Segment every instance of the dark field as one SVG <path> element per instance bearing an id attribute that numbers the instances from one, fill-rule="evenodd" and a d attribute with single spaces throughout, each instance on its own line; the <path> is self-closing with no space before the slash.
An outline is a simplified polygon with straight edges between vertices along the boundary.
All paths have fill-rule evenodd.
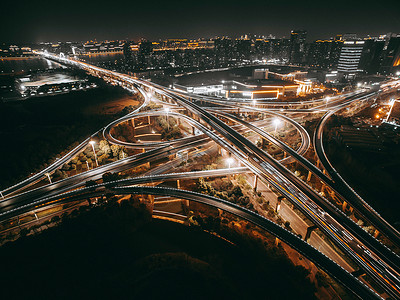
<path id="1" fill-rule="evenodd" d="M 99 88 L 83 91 L 78 91 L 67 94 L 34 98 L 22 101 L 0 103 L 0 189 L 5 188 L 26 177 L 31 173 L 38 171 L 54 161 L 57 155 L 82 141 L 122 114 L 125 106 L 137 104 L 136 97 L 119 87 L 110 87 L 98 81 Z"/>

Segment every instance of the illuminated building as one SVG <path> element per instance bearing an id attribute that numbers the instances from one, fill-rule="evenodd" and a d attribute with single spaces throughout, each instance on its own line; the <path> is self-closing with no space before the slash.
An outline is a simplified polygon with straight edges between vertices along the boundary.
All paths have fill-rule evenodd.
<path id="1" fill-rule="evenodd" d="M 308 66 L 320 68 L 327 68 L 336 67 L 338 62 L 339 57 L 343 41 L 337 40 L 318 40 L 313 43 L 309 45 L 306 62 Z"/>
<path id="2" fill-rule="evenodd" d="M 228 98 L 267 99 L 278 99 L 286 97 L 293 97 L 310 93 L 313 91 L 313 86 L 312 82 L 306 79 L 307 72 L 302 72 L 298 71 L 286 74 L 282 74 L 270 71 L 267 69 L 256 69 L 253 73 L 253 79 L 233 80 L 218 82 L 214 80 L 210 81 L 205 84 L 193 86 L 185 86 L 181 84 L 173 84 L 174 89 L 186 92 L 197 94 L 211 95 Z"/>
<path id="3" fill-rule="evenodd" d="M 337 71 L 343 75 L 347 78 L 354 78 L 356 74 L 359 70 L 359 65 L 361 57 L 365 43 L 365 41 L 353 40 L 345 40 L 341 49 Z"/>

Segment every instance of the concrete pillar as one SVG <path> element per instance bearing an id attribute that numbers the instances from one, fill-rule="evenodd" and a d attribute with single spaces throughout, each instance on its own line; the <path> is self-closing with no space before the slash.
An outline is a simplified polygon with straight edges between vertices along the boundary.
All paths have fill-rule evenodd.
<path id="1" fill-rule="evenodd" d="M 259 175 L 255 174 L 254 183 L 254 191 L 257 191 L 258 181 L 258 176 Z"/>
<path id="2" fill-rule="evenodd" d="M 377 228 L 374 232 L 374 237 L 377 238 L 378 238 L 379 234 L 379 230 L 378 232 Z"/>
<path id="3" fill-rule="evenodd" d="M 177 179 L 177 189 L 180 189 L 180 181 L 181 180 Z"/>
<path id="4" fill-rule="evenodd" d="M 266 139 L 262 138 L 261 139 L 261 146 L 262 150 L 267 144 L 268 146 L 268 141 Z"/>
<path id="5" fill-rule="evenodd" d="M 280 208 L 281 202 L 284 197 L 283 196 L 279 196 L 277 199 L 276 208 L 275 207 L 275 212 L 278 212 Z"/>
<path id="6" fill-rule="evenodd" d="M 195 135 L 195 128 L 196 127 L 192 126 L 192 134 Z"/>
<path id="7" fill-rule="evenodd" d="M 135 123 L 133 118 L 131 119 L 130 120 L 133 130 L 133 134 L 135 137 L 136 132 L 135 134 Z"/>
<path id="8" fill-rule="evenodd" d="M 311 180 L 312 172 L 310 171 L 309 170 L 307 178 L 307 182 L 309 182 Z"/>

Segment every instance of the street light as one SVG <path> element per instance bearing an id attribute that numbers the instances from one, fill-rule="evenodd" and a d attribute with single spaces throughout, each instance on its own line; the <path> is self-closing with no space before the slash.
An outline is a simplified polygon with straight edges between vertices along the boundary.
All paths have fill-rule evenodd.
<path id="1" fill-rule="evenodd" d="M 228 168 L 230 169 L 231 168 L 231 164 L 233 164 L 234 160 L 233 158 L 229 157 L 230 158 L 226 158 L 228 159 L 226 160 L 228 164 Z"/>
<path id="2" fill-rule="evenodd" d="M 281 120 L 277 118 L 276 117 L 273 121 L 273 123 L 275 126 L 274 134 L 276 135 L 277 129 L 277 127 L 281 124 Z"/>
<path id="3" fill-rule="evenodd" d="M 328 103 L 330 99 L 330 98 L 328 95 L 325 99 L 325 104 L 326 102 L 325 107 L 327 107 Z"/>
<path id="4" fill-rule="evenodd" d="M 49 173 L 45 173 L 46 177 L 47 176 L 50 183 L 51 184 L 52 184 L 51 177 L 50 179 L 50 174 Z"/>
<path id="5" fill-rule="evenodd" d="M 99 165 L 98 164 L 97 155 L 94 147 L 95 141 L 90 141 L 89 143 L 91 144 L 95 158 L 97 168 Z"/>

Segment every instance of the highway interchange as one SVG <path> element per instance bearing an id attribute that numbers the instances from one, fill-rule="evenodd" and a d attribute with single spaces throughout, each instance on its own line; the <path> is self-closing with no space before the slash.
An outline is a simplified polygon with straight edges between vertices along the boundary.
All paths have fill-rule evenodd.
<path id="1" fill-rule="evenodd" d="M 40 52 L 39 54 L 51 59 L 83 69 L 98 77 L 113 81 L 130 90 L 138 90 L 143 96 L 144 100 L 140 106 L 129 114 L 101 129 L 46 169 L 11 187 L 1 191 L 3 198 L 0 202 L 0 220 L 4 220 L 57 201 L 65 202 L 108 194 L 140 194 L 163 195 L 204 203 L 224 210 L 249 221 L 271 233 L 297 250 L 343 284 L 356 295 L 363 299 L 380 297 L 356 277 L 344 270 L 330 259 L 287 230 L 246 209 L 216 198 L 183 190 L 142 186 L 138 185 L 150 182 L 214 176 L 246 172 L 250 172 L 273 187 L 305 215 L 365 272 L 373 278 L 391 298 L 400 299 L 400 258 L 388 248 L 360 227 L 305 182 L 300 179 L 285 167 L 287 163 L 297 161 L 331 188 L 339 198 L 345 200 L 367 220 L 395 244 L 400 245 L 400 234 L 349 187 L 331 165 L 324 152 L 322 140 L 324 125 L 330 116 L 340 110 L 360 101 L 374 100 L 380 92 L 376 88 L 354 91 L 325 100 L 284 103 L 280 102 L 273 103 L 260 100 L 255 103 L 243 100 L 227 101 L 219 98 L 179 93 L 175 91 L 153 83 L 115 72 L 99 68 L 76 60 Z M 153 175 L 129 179 L 88 188 L 83 186 L 87 180 L 99 180 L 105 172 L 119 172 L 183 151 L 212 142 L 224 149 L 245 167 L 208 171 L 210 173 L 193 172 L 178 174 Z M 44 186 L 28 190 L 27 188 L 42 179 L 45 174 L 53 172 L 86 148 L 91 139 L 100 132 L 111 143 L 126 147 L 147 149 L 147 151 L 82 173 Z M 111 135 L 111 129 L 117 125 L 132 118 L 165 115 L 183 119 L 201 133 L 169 142 L 133 143 L 119 141 Z M 280 118 L 298 130 L 302 142 L 298 149 L 294 150 L 255 123 L 245 121 L 233 113 L 237 112 L 260 113 Z M 317 156 L 326 172 L 318 168 L 303 156 L 309 149 L 311 141 L 307 132 L 297 121 L 282 112 L 290 114 L 313 113 L 325 114 L 319 123 L 315 132 L 313 143 Z M 288 157 L 279 161 L 258 147 L 240 133 L 244 130 L 251 131 L 272 143 L 287 153 Z M 169 111 L 162 110 L 141 112 L 151 99 L 160 101 L 162 105 L 169 107 Z M 235 126 L 228 125 L 222 119 L 229 119 Z"/>

